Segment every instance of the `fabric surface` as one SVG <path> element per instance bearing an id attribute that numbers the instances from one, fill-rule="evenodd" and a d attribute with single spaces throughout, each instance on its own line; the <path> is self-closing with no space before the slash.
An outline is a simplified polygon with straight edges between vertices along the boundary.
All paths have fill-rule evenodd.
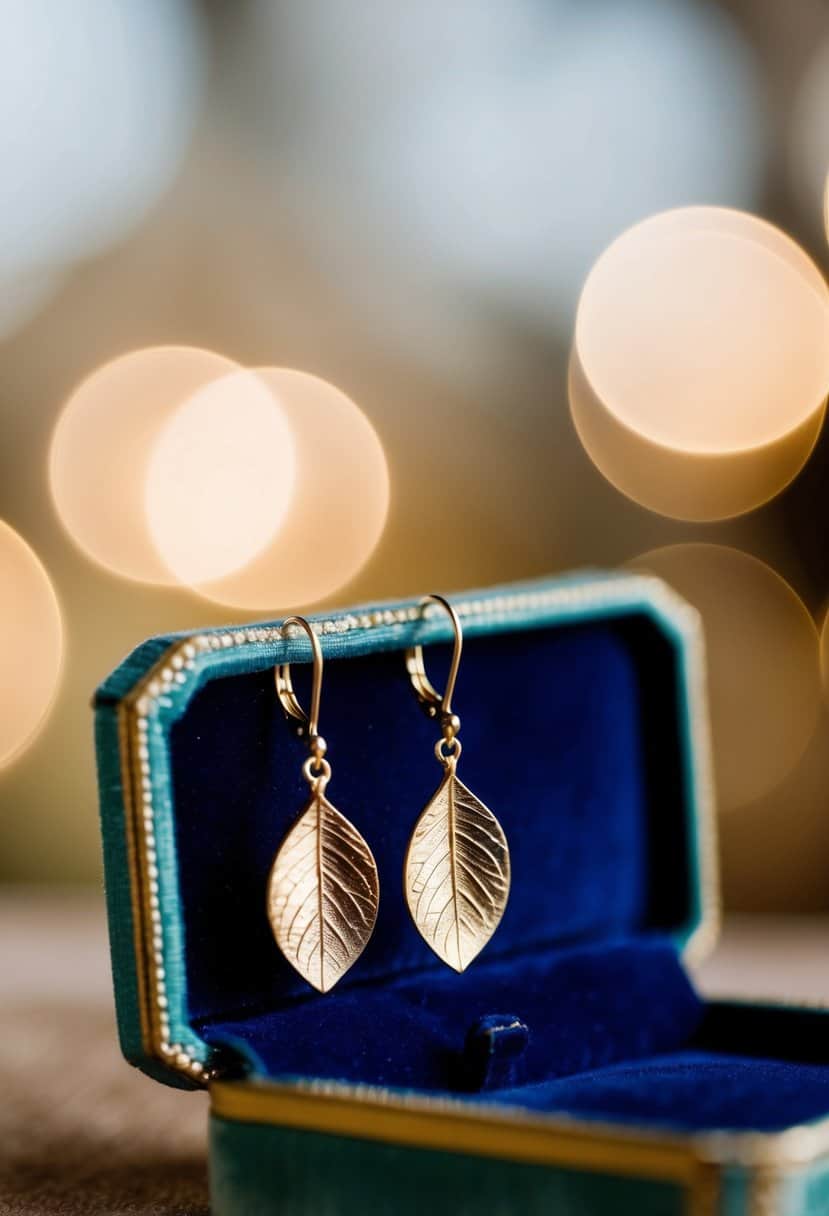
<path id="1" fill-rule="evenodd" d="M 102 896 L 98 892 L 49 896 L 39 893 L 0 894 L 0 1214 L 13 1216 L 208 1216 L 206 1159 L 207 1094 L 176 1091 L 152 1081 L 124 1062 L 117 1045 Z"/>
<path id="2" fill-rule="evenodd" d="M 671 942 L 628 941 L 540 953 L 527 960 L 512 959 L 456 974 L 447 968 L 427 986 L 418 978 L 381 988 L 372 985 L 330 992 L 322 1001 L 312 998 L 284 1010 L 234 1022 L 221 1022 L 203 1029 L 206 1038 L 243 1056 L 257 1073 L 268 1076 L 299 1075 L 461 1094 L 495 1088 L 475 1048 L 474 1030 L 506 1002 L 526 1029 L 521 1052 L 513 1050 L 511 1064 L 502 1084 L 531 1084 L 613 1063 L 669 1051 L 688 1042 L 702 1022 L 703 1011 Z"/>
<path id="3" fill-rule="evenodd" d="M 116 1044 L 103 900 L 99 892 L 64 895 L 0 891 L 0 1208 L 1 1216 L 208 1216 L 206 1165 L 207 1095 L 173 1090 L 151 1081 L 124 1063 Z M 807 993 L 812 1000 L 829 1000 L 829 974 L 825 964 L 828 923 L 746 921 L 727 925 L 721 948 L 701 973 L 701 986 L 708 996 L 720 991 L 794 999 Z M 800 1018 L 795 1039 L 818 1032 L 825 1013 Z M 752 1023 L 751 1043 L 759 1052 L 765 1049 L 768 1015 Z M 747 1026 L 744 1009 L 738 1016 L 744 1031 Z"/>
<path id="4" fill-rule="evenodd" d="M 304 1002 L 280 1013 L 205 1029 L 207 1039 L 230 1048 L 258 1076 L 271 1077 L 315 1070 L 318 1076 L 400 1088 L 444 1092 L 511 1106 L 623 1124 L 705 1130 L 775 1131 L 829 1115 L 829 1054 L 825 1013 L 814 1009 L 770 1008 L 700 1002 L 670 944 L 629 942 L 559 952 L 519 970 L 515 964 L 449 978 L 442 987 L 398 986 L 382 992 L 369 988 L 332 995 L 322 1015 L 309 1019 Z M 481 1032 L 491 1040 L 493 1025 L 507 1031 L 507 1050 L 481 1058 Z M 507 1019 L 488 1012 L 498 993 L 507 994 L 516 1011 Z"/>
<path id="5" fill-rule="evenodd" d="M 395 1216 L 544 1216 L 689 1216 L 685 1189 L 672 1182 L 569 1169 L 551 1169 L 537 1165 L 431 1151 L 369 1141 L 351 1140 L 289 1129 L 211 1119 L 211 1155 L 215 1185 L 213 1216 L 330 1216 L 383 1213 Z M 279 1207 L 262 1200 L 263 1196 L 279 1196 Z"/>
<path id="6" fill-rule="evenodd" d="M 645 1060 L 615 1064 L 566 1078 L 499 1092 L 494 1098 L 503 1103 L 526 1109 L 557 1112 L 581 1118 L 595 1118 L 602 1122 L 632 1123 L 639 1128 L 652 1126 L 709 1131 L 726 1129 L 774 1132 L 829 1115 L 829 1065 L 762 1059 L 689 1049 Z"/>
<path id="7" fill-rule="evenodd" d="M 687 831 L 677 720 L 678 693 L 673 653 L 662 635 L 639 616 L 622 620 L 469 638 L 465 646 L 454 702 L 462 720 L 463 755 L 458 775 L 500 820 L 509 841 L 513 881 L 504 918 L 474 969 L 536 955 L 557 945 L 629 934 L 643 927 L 680 927 L 689 915 Z M 309 996 L 309 988 L 277 951 L 263 909 L 268 871 L 282 839 L 309 798 L 300 770 L 307 751 L 281 713 L 270 669 L 213 680 L 198 693 L 170 735 L 179 887 L 189 1010 L 192 1021 L 240 1020 Z M 327 795 L 367 839 L 378 864 L 381 903 L 374 935 L 359 960 L 338 986 L 338 992 L 419 976 L 421 984 L 442 986 L 445 969 L 413 927 L 402 894 L 401 864 L 415 821 L 443 777 L 432 751 L 438 732 L 416 705 L 399 651 L 327 663 L 321 723 L 334 773 Z M 305 1018 L 324 1017 L 327 998 L 307 1001 Z M 449 648 L 433 647 L 430 672 L 447 659 Z M 294 673 L 304 702 L 308 664 Z"/>
<path id="8" fill-rule="evenodd" d="M 187 1032 L 220 1048 L 223 1068 L 273 1077 L 307 1077 L 457 1094 L 486 1092 L 490 1100 L 635 1124 L 777 1129 L 829 1110 L 829 1075 L 822 1051 L 780 1060 L 788 1031 L 785 1021 L 764 1052 L 719 1038 L 706 1018 L 706 1043 L 697 1040 L 705 1015 L 665 930 L 687 924 L 694 897 L 688 852 L 688 790 L 677 714 L 683 706 L 679 654 L 663 632 L 637 610 L 571 625 L 548 624 L 469 638 L 454 703 L 464 719 L 464 779 L 500 818 L 511 843 L 513 879 L 509 904 L 497 933 L 474 968 L 458 978 L 434 957 L 411 926 L 399 885 L 400 864 L 415 818 L 441 778 L 431 753 L 435 730 L 412 699 L 399 648 L 359 651 L 327 664 L 325 729 L 336 763 L 332 799 L 353 818 L 375 851 L 383 891 L 376 932 L 358 963 L 333 993 L 320 996 L 295 974 L 275 948 L 261 903 L 274 851 L 308 798 L 300 774 L 305 751 L 274 697 L 272 665 L 264 659 L 224 660 L 220 674 L 195 692 L 168 737 L 156 730 L 148 746 L 165 748 L 161 786 L 171 792 L 165 830 L 176 842 L 161 870 L 163 919 L 176 925 L 176 950 L 164 958 L 187 978 L 180 990 Z M 480 1052 L 494 1023 L 506 1007 L 522 1029 L 488 1063 Z M 448 647 L 431 647 L 431 664 L 448 661 Z M 307 661 L 295 675 L 309 677 Z"/>

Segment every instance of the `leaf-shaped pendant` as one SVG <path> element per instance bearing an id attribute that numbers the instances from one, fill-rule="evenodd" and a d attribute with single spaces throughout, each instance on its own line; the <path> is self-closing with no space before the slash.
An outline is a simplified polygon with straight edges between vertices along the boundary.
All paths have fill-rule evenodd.
<path id="1" fill-rule="evenodd" d="M 501 826 L 491 811 L 462 784 L 451 768 L 418 820 L 410 841 L 404 866 L 405 894 L 410 913 L 423 938 L 444 962 L 461 973 L 485 946 L 501 920 L 509 894 L 510 866 L 508 846 Z"/>
<path id="2" fill-rule="evenodd" d="M 375 923 L 379 899 L 379 884 L 375 860 L 365 840 L 351 823 L 320 793 L 315 793 L 276 854 L 269 877 L 267 893 L 267 912 L 276 942 L 286 959 L 308 982 L 321 992 L 329 991 L 358 958 L 370 938 Z"/>

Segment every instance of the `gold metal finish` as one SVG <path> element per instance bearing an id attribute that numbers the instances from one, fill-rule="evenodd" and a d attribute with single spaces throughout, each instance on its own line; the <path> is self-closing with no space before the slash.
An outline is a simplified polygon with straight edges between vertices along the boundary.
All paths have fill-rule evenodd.
<path id="1" fill-rule="evenodd" d="M 445 597 L 437 594 L 431 594 L 420 600 L 420 607 L 424 607 L 433 602 L 443 607 L 448 614 L 452 623 L 454 632 L 454 643 L 452 659 L 445 689 L 442 695 L 437 692 L 426 675 L 423 648 L 419 643 L 406 650 L 405 661 L 407 670 L 419 700 L 430 717 L 434 717 L 440 712 L 447 715 L 452 715 L 451 702 L 454 691 L 462 650 L 462 629 L 458 613 Z"/>
<path id="2" fill-rule="evenodd" d="M 288 715 L 303 722 L 310 752 L 302 771 L 311 788 L 310 800 L 278 850 L 270 872 L 267 889 L 267 914 L 277 944 L 287 961 L 316 989 L 324 994 L 332 988 L 362 953 L 374 929 L 379 901 L 379 881 L 375 860 L 367 843 L 354 826 L 324 797 L 332 768 L 325 758 L 326 742 L 318 732 L 323 660 L 320 644 L 309 623 L 303 617 L 291 617 L 284 625 L 302 627 L 311 641 L 314 663 L 311 712 L 306 716 L 293 691 L 288 663 L 278 666 L 276 673 L 277 694 Z"/>
<path id="3" fill-rule="evenodd" d="M 495 815 L 457 778 L 456 771 L 461 751 L 460 720 L 450 707 L 462 650 L 462 630 L 458 614 L 444 597 L 432 594 L 421 601 L 421 607 L 433 601 L 448 611 L 455 638 L 449 675 L 443 695 L 436 692 L 426 674 L 421 645 L 406 650 L 406 665 L 417 696 L 430 715 L 439 717 L 443 734 L 435 746 L 436 757 L 444 769 L 445 777 L 417 821 L 404 861 L 404 893 L 411 917 L 425 941 L 443 962 L 462 973 L 489 941 L 501 921 L 509 895 L 510 861 L 507 840 Z"/>
<path id="4" fill-rule="evenodd" d="M 749 1210 L 752 1216 L 765 1216 L 778 1211 L 783 1182 L 795 1172 L 829 1162 L 829 1118 L 790 1128 L 782 1132 L 670 1132 L 651 1126 L 612 1123 L 511 1108 L 493 1102 L 396 1091 L 358 1084 L 320 1081 L 285 1083 L 246 1080 L 211 1084 L 211 1112 L 219 1118 L 268 1125 L 279 1125 L 368 1140 L 464 1153 L 678 1183 L 686 1190 L 685 1216 L 715 1216 L 720 1210 L 721 1170 L 734 1167 L 752 1176 Z"/>
<path id="5" fill-rule="evenodd" d="M 284 1126 L 335 1135 L 420 1148 L 483 1156 L 559 1168 L 671 1182 L 685 1191 L 685 1216 L 717 1216 L 720 1164 L 707 1158 L 692 1136 L 674 1136 L 650 1129 L 618 1128 L 592 1120 L 586 1122 L 516 1110 L 507 1112 L 499 1105 L 378 1091 L 366 1087 L 281 1085 L 250 1082 L 218 1082 L 211 1086 L 211 1112 L 216 1117 L 241 1122 Z"/>
<path id="6" fill-rule="evenodd" d="M 150 978 L 152 974 L 151 953 L 147 949 L 147 940 L 151 931 L 152 919 L 147 911 L 149 904 L 146 886 L 146 850 L 136 847 L 139 830 L 140 778 L 136 770 L 138 746 L 130 746 L 131 737 L 129 708 L 126 703 L 119 706 L 118 717 L 119 745 L 121 749 L 121 775 L 124 800 L 127 855 L 131 875 L 130 890 L 134 947 L 136 956 L 136 996 L 140 1014 L 143 1047 L 148 1048 L 150 1037 L 158 1042 L 160 1038 L 157 1014 L 158 1010 L 157 995 L 151 993 Z"/>
<path id="7" fill-rule="evenodd" d="M 684 1207 L 686 1216 L 724 1216 L 721 1205 L 722 1177 L 722 1163 L 698 1160 L 686 1195 Z"/>
<path id="8" fill-rule="evenodd" d="M 351 823 L 318 791 L 314 794 L 300 818 L 288 834 L 273 863 L 268 883 L 268 916 L 278 945 L 284 956 L 306 980 L 321 992 L 329 991 L 361 954 L 373 931 L 379 900 L 378 872 L 370 848 Z"/>
<path id="9" fill-rule="evenodd" d="M 500 824 L 488 808 L 470 792 L 456 776 L 454 755 L 441 785 L 415 826 L 405 859 L 405 892 L 409 911 L 422 936 L 438 956 L 457 972 L 462 972 L 482 950 L 501 921 L 509 893 L 510 869 L 508 846 Z"/>
<path id="10" fill-rule="evenodd" d="M 294 692 L 290 671 L 290 663 L 279 664 L 275 670 L 275 684 L 278 696 L 285 712 L 302 724 L 302 735 L 312 739 L 318 735 L 319 712 L 321 693 L 323 661 L 322 651 L 318 637 L 306 619 L 298 616 L 291 616 L 282 623 L 286 637 L 291 626 L 301 628 L 307 635 L 311 644 L 313 659 L 312 694 L 310 715 L 302 709 Z"/>
<path id="11" fill-rule="evenodd" d="M 193 1084 L 205 1084 L 213 1077 L 212 1052 L 196 1035 L 194 1045 L 177 1044 L 175 1036 L 187 1029 L 186 990 L 179 974 L 171 981 L 167 946 L 160 911 L 162 895 L 171 903 L 167 870 L 155 875 L 157 820 L 168 829 L 171 812 L 164 795 L 168 784 L 147 751 L 147 735 L 162 707 L 176 718 L 187 708 L 199 671 L 220 665 L 231 651 L 260 655 L 263 648 L 272 648 L 275 661 L 283 653 L 288 636 L 284 623 L 205 631 L 174 641 L 124 695 L 117 709 L 120 743 L 121 792 L 134 933 L 138 1012 L 144 1052 Z M 684 641 L 687 657 L 687 684 L 693 745 L 689 755 L 689 773 L 696 801 L 701 905 L 700 922 L 684 944 L 683 956 L 696 962 L 708 954 L 716 942 L 720 918 L 714 799 L 706 702 L 702 631 L 698 613 L 656 577 L 639 574 L 546 587 L 527 586 L 484 597 L 474 593 L 458 599 L 456 613 L 475 630 L 495 620 L 519 623 L 528 614 L 538 623 L 581 621 L 587 612 L 629 609 L 636 602 L 646 602 Z M 314 621 L 314 633 L 362 636 L 394 625 L 407 639 L 423 612 L 417 604 L 410 603 L 392 608 L 336 614 Z M 794 1139 L 796 1160 L 805 1161 L 829 1150 L 829 1121 L 824 1121 L 819 1148 L 812 1146 L 812 1129 L 793 1129 L 775 1140 Z M 354 1107 L 364 1099 L 355 1093 Z"/>
<path id="12" fill-rule="evenodd" d="M 212 1078 L 213 1071 L 204 1065 L 192 1047 L 171 1041 L 169 1004 L 165 989 L 166 971 L 161 962 L 158 947 L 162 934 L 152 792 L 148 786 L 150 770 L 147 743 L 147 718 L 140 712 L 142 696 L 125 698 L 117 710 L 126 844 L 131 879 L 130 890 L 134 944 L 136 959 L 136 995 L 140 1020 L 142 1045 L 145 1052 L 155 1056 L 196 1085 L 205 1084 Z M 150 683 L 158 682 L 161 673 L 170 670 L 162 661 L 152 669 Z M 177 657 L 189 661 L 178 647 Z"/>

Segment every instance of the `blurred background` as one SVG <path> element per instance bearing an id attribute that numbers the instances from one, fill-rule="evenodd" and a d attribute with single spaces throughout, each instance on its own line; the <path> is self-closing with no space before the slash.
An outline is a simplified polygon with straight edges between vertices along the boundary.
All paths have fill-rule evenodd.
<path id="1" fill-rule="evenodd" d="M 824 186 L 829 159 L 829 10 L 823 0 L 462 0 L 409 4 L 372 0 L 125 0 L 0 4 L 0 521 L 0 882 L 99 885 L 100 858 L 89 698 L 96 684 L 144 636 L 440 588 L 450 590 L 592 565 L 654 569 L 702 609 L 708 638 L 726 906 L 740 911 L 813 912 L 829 909 L 829 724 L 822 694 L 829 567 L 829 440 L 820 429 L 827 390 Z M 655 212 L 695 205 L 733 208 L 766 218 L 797 244 L 752 221 L 725 234 L 712 218 L 671 234 L 646 225 L 603 256 L 614 239 Z M 648 274 L 648 252 L 668 240 L 668 283 Z"/>

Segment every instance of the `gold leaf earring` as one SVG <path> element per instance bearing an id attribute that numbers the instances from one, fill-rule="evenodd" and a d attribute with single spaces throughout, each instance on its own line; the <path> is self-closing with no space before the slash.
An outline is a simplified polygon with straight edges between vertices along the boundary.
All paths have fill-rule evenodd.
<path id="1" fill-rule="evenodd" d="M 267 885 L 267 913 L 277 945 L 289 963 L 314 987 L 324 993 L 331 989 L 360 956 L 370 937 L 376 920 L 379 898 L 379 884 L 376 864 L 370 848 L 357 830 L 324 796 L 332 771 L 325 754 L 328 746 L 318 731 L 323 660 L 319 639 L 303 617 L 291 617 L 283 625 L 301 627 L 309 637 L 313 654 L 313 678 L 310 716 L 303 711 L 294 692 L 288 663 L 276 667 L 275 678 L 278 697 L 288 716 L 301 722 L 300 735 L 307 739 L 310 753 L 303 766 L 303 774 L 311 789 L 310 799 L 284 840 L 273 861 Z"/>
<path id="2" fill-rule="evenodd" d="M 487 944 L 504 914 L 510 887 L 510 857 L 505 835 L 496 817 L 457 777 L 456 770 L 461 751 L 460 722 L 451 705 L 462 649 L 462 631 L 457 612 L 443 596 L 429 594 L 420 604 L 437 603 L 449 614 L 454 630 L 454 649 L 445 691 L 439 695 L 426 676 L 422 646 L 415 646 L 406 651 L 406 667 L 420 703 L 430 717 L 439 721 L 442 734 L 435 747 L 435 755 L 445 771 L 443 779 L 415 825 L 404 863 L 404 891 L 409 911 L 422 937 L 444 962 L 461 973 Z"/>

